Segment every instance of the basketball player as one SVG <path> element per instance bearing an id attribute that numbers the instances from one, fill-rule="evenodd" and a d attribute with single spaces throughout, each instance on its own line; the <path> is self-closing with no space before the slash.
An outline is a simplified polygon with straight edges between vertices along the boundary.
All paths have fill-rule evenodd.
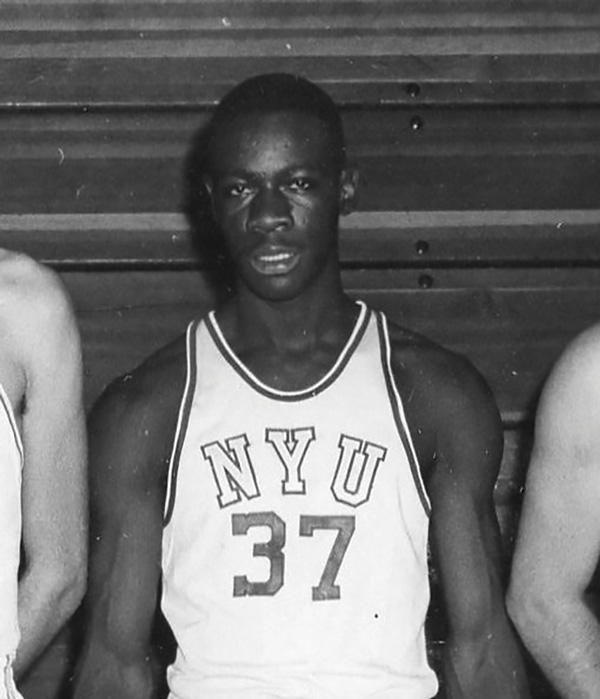
<path id="1" fill-rule="evenodd" d="M 81 601 L 86 581 L 87 527 L 86 446 L 81 389 L 82 374 L 79 336 L 67 298 L 55 274 L 21 254 L 0 250 L 0 613 L 1 699 L 18 697 L 12 676 L 19 677 L 50 641 Z"/>
<path id="2" fill-rule="evenodd" d="M 479 374 L 463 359 L 396 325 L 342 291 L 338 258 L 338 218 L 351 208 L 357 177 L 347 166 L 340 117 L 330 98 L 308 81 L 286 75 L 265 75 L 244 82 L 223 99 L 209 127 L 206 187 L 236 274 L 236 295 L 215 311 L 191 325 L 186 334 L 111 387 L 94 410 L 90 428 L 95 545 L 90 585 L 91 621 L 76 690 L 77 699 L 147 699 L 155 696 L 157 681 L 152 672 L 150 634 L 162 575 L 162 608 L 177 641 L 177 657 L 167 672 L 171 699 L 360 699 L 424 699 L 436 695 L 439 681 L 427 662 L 424 624 L 429 601 L 428 540 L 432 545 L 444 587 L 450 629 L 445 656 L 445 681 L 449 697 L 519 697 L 527 694 L 520 657 L 504 609 L 497 524 L 491 496 L 502 452 L 502 432 L 494 400 Z"/>
<path id="3" fill-rule="evenodd" d="M 600 627 L 590 584 L 599 559 L 600 545 L 600 356 L 600 325 L 596 325 L 573 340 L 555 366 L 544 388 L 536 417 L 535 437 L 513 567 L 509 597 L 510 612 L 525 643 L 562 696 L 568 699 L 580 699 L 600 696 Z"/>

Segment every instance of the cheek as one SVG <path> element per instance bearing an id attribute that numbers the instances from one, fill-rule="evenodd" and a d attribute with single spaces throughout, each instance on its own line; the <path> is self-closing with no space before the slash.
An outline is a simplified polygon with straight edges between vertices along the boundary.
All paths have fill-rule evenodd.
<path id="1" fill-rule="evenodd" d="M 326 221 L 330 221 L 337 218 L 337 208 L 333 206 L 328 202 L 314 201 L 293 205 L 293 212 L 296 223 L 302 223 L 305 227 L 316 224 L 320 225 Z"/>
<path id="2" fill-rule="evenodd" d="M 232 240 L 237 237 L 243 234 L 246 217 L 246 208 L 242 206 L 239 202 L 235 201 L 222 205 L 215 209 L 216 222 L 221 230 L 225 235 L 228 240 Z"/>
<path id="3" fill-rule="evenodd" d="M 217 200 L 214 206 L 214 210 L 217 217 L 223 226 L 227 226 L 229 221 L 239 216 L 244 208 L 244 200 L 237 198 L 227 198 L 225 199 Z"/>
<path id="4" fill-rule="evenodd" d="M 318 229 L 325 238 L 329 234 L 337 234 L 339 211 L 337 206 L 326 203 L 322 203 L 313 207 L 309 210 L 303 212 L 299 214 L 305 218 L 305 225 L 313 229 Z"/>

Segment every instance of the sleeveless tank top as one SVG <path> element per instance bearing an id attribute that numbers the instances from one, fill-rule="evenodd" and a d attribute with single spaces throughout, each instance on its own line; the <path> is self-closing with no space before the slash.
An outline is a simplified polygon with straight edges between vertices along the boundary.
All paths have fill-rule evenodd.
<path id="1" fill-rule="evenodd" d="M 162 608 L 178 643 L 177 657 L 167 672 L 171 699 L 427 699 L 436 695 L 438 684 L 426 658 L 424 623 L 429 601 L 427 553 L 429 506 L 400 399 L 390 368 L 390 348 L 385 317 L 362 306 L 352 334 L 332 369 L 317 384 L 305 390 L 289 392 L 273 390 L 248 371 L 226 343 L 213 313 L 188 329 L 188 380 L 182 401 L 170 466 L 164 528 Z"/>
<path id="2" fill-rule="evenodd" d="M 12 699 L 19 696 L 14 686 L 10 664 L 16 652 L 19 641 L 18 614 L 18 573 L 20 554 L 21 522 L 21 480 L 23 460 L 23 448 L 12 407 L 4 390 L 0 384 L 0 481 L 3 485 L 0 489 L 0 661 L 3 665 L 0 683 L 0 699 Z"/>

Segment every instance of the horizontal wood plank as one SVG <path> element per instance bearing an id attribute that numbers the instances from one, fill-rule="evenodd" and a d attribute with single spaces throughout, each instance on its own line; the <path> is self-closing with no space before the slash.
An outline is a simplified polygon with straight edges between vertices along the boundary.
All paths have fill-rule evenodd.
<path id="1" fill-rule="evenodd" d="M 344 111 L 350 161 L 360 173 L 359 206 L 360 211 L 515 210 L 598 209 L 597 183 L 600 179 L 600 108 L 556 109 L 494 109 L 469 107 L 462 109 L 356 109 Z M 195 138 L 207 119 L 207 113 L 170 111 L 162 115 L 145 112 L 92 114 L 34 113 L 6 116 L 0 122 L 0 214 L 41 213 L 136 213 L 181 211 L 186 197 L 186 162 Z"/>
<path id="2" fill-rule="evenodd" d="M 341 219 L 340 255 L 344 267 L 375 267 L 429 269 L 451 267 L 588 267 L 600 264 L 600 210 L 560 211 L 508 211 L 358 212 Z M 195 248 L 187 220 L 182 214 L 48 214 L 0 215 L 0 246 L 24 252 L 43 262 L 59 268 L 184 268 L 201 267 L 207 264 Z"/>
<path id="3" fill-rule="evenodd" d="M 354 56 L 352 47 L 348 47 L 348 54 L 325 59 L 318 55 L 306 57 L 291 55 L 269 57 L 193 59 L 179 56 L 164 60 L 165 46 L 156 48 L 157 57 L 120 59 L 116 58 L 78 60 L 74 57 L 54 58 L 4 58 L 0 63 L 0 108 L 7 110 L 42 109 L 144 108 L 155 109 L 213 107 L 226 92 L 243 79 L 275 70 L 303 75 L 325 88 L 340 105 L 436 105 L 487 104 L 530 105 L 537 104 L 598 105 L 600 101 L 600 57 L 593 54 L 578 56 L 545 55 L 473 56 L 462 54 L 446 56 L 382 56 L 375 45 L 367 56 Z M 131 47 L 121 47 L 127 53 Z"/>
<path id="4" fill-rule="evenodd" d="M 225 30 L 312 29 L 347 28 L 366 31 L 377 28 L 389 31 L 396 29 L 417 29 L 442 30 L 458 36 L 475 28 L 487 31 L 502 29 L 552 29 L 557 30 L 590 28 L 599 24 L 597 6 L 593 0 L 580 0 L 575 4 L 567 0 L 527 0 L 518 4 L 504 0 L 338 0 L 237 0 L 107 0 L 91 2 L 84 0 L 42 0 L 32 1 L 4 0 L 0 8 L 0 23 L 6 31 L 42 32 L 125 31 L 138 27 L 157 32 L 185 30 Z"/>

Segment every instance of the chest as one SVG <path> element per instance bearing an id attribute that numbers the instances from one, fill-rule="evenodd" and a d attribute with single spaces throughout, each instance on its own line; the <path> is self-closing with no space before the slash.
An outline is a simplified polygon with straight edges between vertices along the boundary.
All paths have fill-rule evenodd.
<path id="1" fill-rule="evenodd" d="M 258 348 L 237 353 L 238 358 L 247 371 L 266 385 L 277 391 L 288 392 L 301 391 L 313 386 L 322 380 L 337 362 L 343 346 L 323 343 L 317 346 L 306 346 L 282 349 L 276 348 Z"/>

